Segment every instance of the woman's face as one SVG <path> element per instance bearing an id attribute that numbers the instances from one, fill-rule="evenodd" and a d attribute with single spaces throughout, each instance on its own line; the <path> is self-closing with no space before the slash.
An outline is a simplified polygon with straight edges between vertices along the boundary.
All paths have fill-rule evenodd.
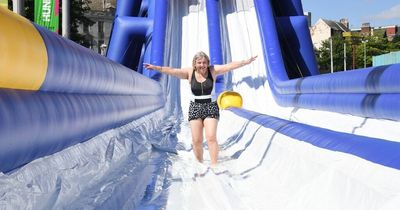
<path id="1" fill-rule="evenodd" d="M 197 60 L 196 58 L 195 66 L 197 70 L 201 70 L 203 71 L 207 69 L 208 65 L 208 60 L 205 58 L 198 58 Z"/>

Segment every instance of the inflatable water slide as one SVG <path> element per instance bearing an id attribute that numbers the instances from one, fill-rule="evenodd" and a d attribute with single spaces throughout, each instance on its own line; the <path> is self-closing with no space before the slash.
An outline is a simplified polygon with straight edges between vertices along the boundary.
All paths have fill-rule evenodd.
<path id="1" fill-rule="evenodd" d="M 200 209 L 308 209 L 395 210 L 400 203 L 400 64 L 364 68 L 319 75 L 306 18 L 299 0 L 119 0 L 106 58 L 0 7 L 0 165 L 0 209 Z M 221 64 L 258 55 L 256 62 L 217 78 L 213 94 L 215 99 L 225 91 L 233 91 L 241 96 L 241 106 L 230 106 L 228 99 L 221 108 L 217 136 L 220 147 L 219 166 L 210 168 L 207 146 L 204 142 L 205 163 L 198 163 L 192 154 L 190 130 L 187 119 L 188 106 L 191 96 L 189 82 L 144 69 L 142 63 L 178 67 L 191 66 L 193 55 L 201 50 L 210 55 L 211 64 Z"/>

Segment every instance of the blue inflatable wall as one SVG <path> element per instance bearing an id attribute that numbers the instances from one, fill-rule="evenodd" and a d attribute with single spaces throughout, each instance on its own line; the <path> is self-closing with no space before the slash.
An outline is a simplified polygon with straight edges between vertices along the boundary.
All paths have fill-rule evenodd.
<path id="1" fill-rule="evenodd" d="M 167 15 L 168 1 L 164 0 L 150 1 L 133 0 L 131 1 L 117 1 L 117 8 L 111 37 L 107 54 L 107 57 L 140 73 L 148 77 L 158 81 L 160 76 L 159 72 L 143 69 L 142 62 L 150 63 L 157 65 L 163 65 L 164 60 L 165 36 Z"/>
<path id="2" fill-rule="evenodd" d="M 325 110 L 368 117 L 392 119 L 398 120 L 400 111 L 395 109 L 400 105 L 398 94 L 400 90 L 399 84 L 395 82 L 399 75 L 399 65 L 385 66 L 323 75 L 319 74 L 306 18 L 304 17 L 301 1 L 297 0 L 269 1 L 255 0 L 255 6 L 258 18 L 266 63 L 266 69 L 270 86 L 276 100 L 280 105 L 287 106 Z M 337 132 L 306 125 L 295 123 L 249 111 L 238 109 L 232 109 L 236 114 L 298 140 L 308 142 L 316 146 L 331 150 L 343 152 L 358 156 L 367 160 L 393 168 L 400 169 L 398 151 L 400 147 L 399 143 Z M 210 51 L 210 59 L 213 64 L 221 64 L 223 60 L 221 45 L 221 35 L 219 10 L 220 0 L 207 0 L 206 4 Z M 145 42 L 151 47 L 157 46 L 157 53 L 152 53 L 150 62 L 157 65 L 163 65 L 163 40 L 158 35 L 157 42 L 150 40 Z M 166 1 L 162 0 L 158 12 L 165 19 L 156 19 L 160 25 L 158 34 L 165 34 Z M 217 80 L 217 92 L 223 90 L 223 80 Z M 149 14 L 150 19 L 156 18 Z"/>
<path id="3" fill-rule="evenodd" d="M 242 109 L 232 108 L 229 110 L 231 111 L 239 116 L 249 120 L 258 124 L 261 126 L 272 129 L 279 133 L 297 140 L 306 142 L 318 147 L 326 149 L 345 153 L 357 156 L 364 159 L 378 164 L 397 169 L 400 169 L 400 143 L 398 142 L 390 141 L 345 133 L 338 132 L 330 130 L 294 122 Z"/>
<path id="4" fill-rule="evenodd" d="M 164 103 L 164 98 L 160 85 L 154 81 L 125 67 L 36 25 L 4 8 L 0 7 L 0 25 L 1 49 L 8 52 L 0 58 L 0 172 L 7 172 L 12 170 L 37 158 L 52 154 L 74 144 L 85 141 L 106 130 L 120 126 L 163 107 Z"/>
<path id="5" fill-rule="evenodd" d="M 101 132 L 121 125 L 160 108 L 164 103 L 163 94 L 160 85 L 144 76 L 157 80 L 160 75 L 156 72 L 150 72 L 142 69 L 142 63 L 147 62 L 159 65 L 163 64 L 168 0 L 145 1 L 137 0 L 118 1 L 117 10 L 107 56 L 116 63 L 32 24 L 27 20 L 0 7 L 0 36 L 5 40 L 0 43 L 7 53 L 0 57 L 0 136 L 0 170 L 6 172 L 14 169 L 36 158 L 51 154 L 71 145 L 84 141 Z M 319 75 L 306 20 L 302 13 L 301 0 L 268 1 L 256 0 L 254 2 L 260 28 L 269 83 L 275 99 L 280 105 L 285 106 L 325 110 L 368 117 L 400 120 L 400 101 L 399 64 L 368 68 L 331 74 Z M 222 63 L 220 32 L 218 10 L 219 0 L 207 0 L 209 39 L 214 51 L 210 52 L 212 63 Z M 138 74 L 132 69 L 145 75 Z"/>
<path id="6" fill-rule="evenodd" d="M 160 73 L 155 71 L 150 71 L 143 69 L 142 64 L 144 62 L 156 65 L 164 65 L 164 59 L 165 37 L 168 12 L 168 0 L 161 0 L 147 1 L 136 0 L 132 1 L 118 1 L 117 9 L 113 27 L 113 31 L 109 45 L 107 56 L 111 59 L 137 71 L 149 77 L 158 81 L 160 77 Z M 219 0 L 206 0 L 208 32 L 211 64 L 222 64 L 223 60 L 221 38 L 219 13 Z M 215 90 L 217 95 L 224 90 L 224 83 L 223 76 L 218 76 L 216 82 Z"/>
<path id="7" fill-rule="evenodd" d="M 280 105 L 286 106 L 324 110 L 351 114 L 366 117 L 400 120 L 400 99 L 400 82 L 400 64 L 368 68 L 331 74 L 318 75 L 307 22 L 301 11 L 301 0 L 270 1 L 254 0 L 255 6 L 260 27 L 266 64 L 266 69 L 270 86 L 274 94 L 275 99 Z M 293 67 L 289 62 L 294 62 L 295 66 L 299 66 L 300 68 Z"/>

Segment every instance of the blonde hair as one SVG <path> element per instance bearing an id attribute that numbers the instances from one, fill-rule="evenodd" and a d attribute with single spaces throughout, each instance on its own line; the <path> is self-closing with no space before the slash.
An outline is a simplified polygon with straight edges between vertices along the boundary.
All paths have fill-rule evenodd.
<path id="1" fill-rule="evenodd" d="M 199 51 L 201 52 L 197 52 L 194 56 L 193 58 L 192 65 L 193 69 L 196 70 L 196 69 L 195 65 L 197 60 L 200 59 L 205 58 L 207 61 L 209 66 L 210 64 L 210 60 L 208 55 L 202 51 Z"/>

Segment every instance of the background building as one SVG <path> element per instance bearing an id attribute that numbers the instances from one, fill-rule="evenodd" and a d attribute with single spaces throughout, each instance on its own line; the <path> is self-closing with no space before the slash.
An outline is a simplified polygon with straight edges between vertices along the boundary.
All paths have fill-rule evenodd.
<path id="1" fill-rule="evenodd" d="M 310 31 L 312 40 L 314 47 L 314 48 L 318 49 L 322 46 L 322 42 L 328 39 L 337 34 L 342 35 L 343 32 L 349 32 L 350 30 L 348 27 L 348 23 L 347 19 L 343 19 L 339 22 L 330 20 L 322 19 L 320 18 L 314 25 L 310 27 Z"/>
<path id="2" fill-rule="evenodd" d="M 400 51 L 396 51 L 398 52 L 392 52 L 385 54 L 384 54 L 377 56 L 372 56 L 373 66 L 379 66 L 391 64 L 400 63 Z"/>
<path id="3" fill-rule="evenodd" d="M 395 37 L 400 36 L 400 33 L 399 26 L 393 25 L 391 26 L 384 26 L 373 28 L 372 27 L 372 31 L 371 35 L 377 35 L 382 37 L 386 37 L 389 41 L 392 41 Z"/>
<path id="4" fill-rule="evenodd" d="M 362 39 L 364 37 L 374 36 L 378 36 L 386 38 L 391 41 L 396 37 L 400 37 L 400 27 L 396 25 L 388 26 L 373 27 L 368 23 L 363 23 L 360 28 L 353 29 L 349 29 L 349 23 L 348 19 L 344 18 L 339 21 L 328 20 L 320 18 L 315 24 L 310 26 L 310 32 L 313 44 L 315 49 L 318 49 L 322 46 L 322 42 L 330 38 L 335 35 L 342 35 L 348 38 L 354 37 L 358 39 Z M 308 19 L 309 25 L 311 22 L 311 13 L 309 12 L 303 13 Z"/>
<path id="5" fill-rule="evenodd" d="M 96 52 L 101 53 L 99 54 L 105 55 L 110 36 L 111 31 L 115 12 L 116 4 L 116 0 L 91 0 L 90 6 L 91 10 L 84 15 L 95 23 L 92 25 L 86 25 L 84 24 L 80 26 L 79 31 L 80 33 L 90 36 L 91 43 L 89 47 Z"/>

